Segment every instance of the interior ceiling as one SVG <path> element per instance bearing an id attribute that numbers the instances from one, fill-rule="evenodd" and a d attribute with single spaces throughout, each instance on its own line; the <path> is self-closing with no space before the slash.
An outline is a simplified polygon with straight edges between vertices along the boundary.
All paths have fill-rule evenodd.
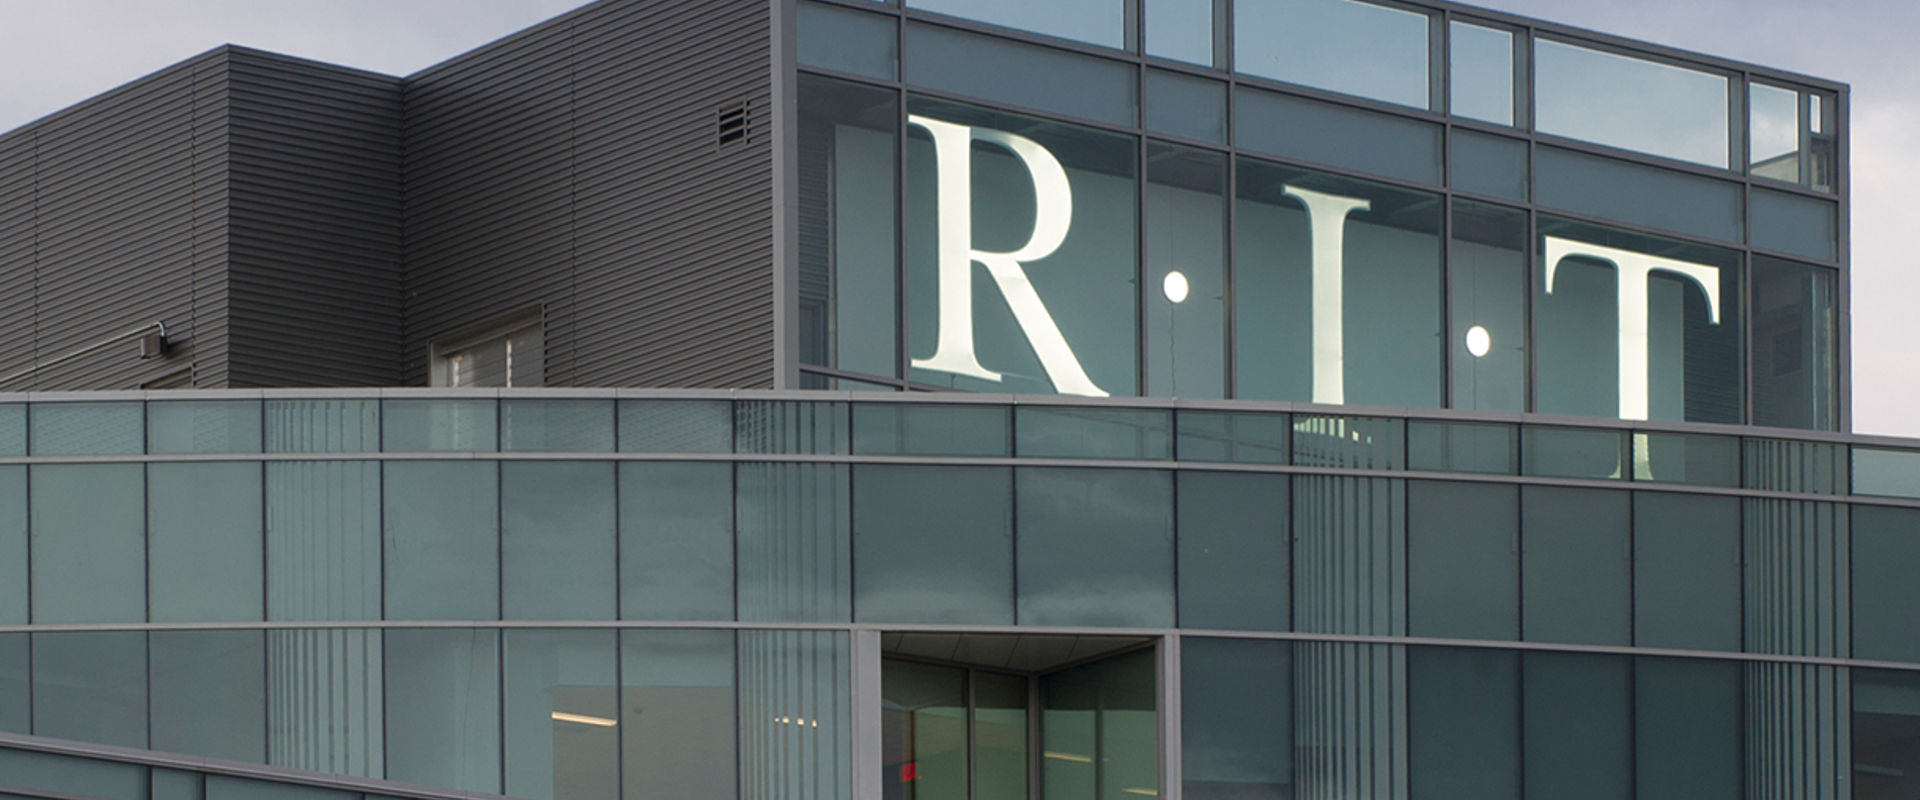
<path id="1" fill-rule="evenodd" d="M 884 653 L 951 662 L 985 668 L 1027 673 L 1042 673 L 1107 654 L 1143 645 L 1151 641 L 1150 637 L 1098 636 L 1059 634 L 894 633 L 886 633 L 881 636 Z"/>

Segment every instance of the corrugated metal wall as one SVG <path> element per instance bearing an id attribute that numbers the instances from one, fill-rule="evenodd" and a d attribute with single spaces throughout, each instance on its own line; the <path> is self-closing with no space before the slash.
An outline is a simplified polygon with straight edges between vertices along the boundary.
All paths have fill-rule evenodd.
<path id="1" fill-rule="evenodd" d="M 181 381 L 196 386 L 223 386 L 226 375 L 226 330 L 223 322 L 226 180 L 225 133 L 227 52 L 217 49 L 0 136 L 0 392 L 40 389 L 126 389 L 163 381 Z M 169 358 L 140 361 L 136 342 L 120 336 L 155 321 L 164 323 L 175 350 Z"/>
<path id="2" fill-rule="evenodd" d="M 546 319 L 546 384 L 763 387 L 773 385 L 772 176 L 768 8 L 764 0 L 632 0 L 592 5 L 410 77 L 406 87 L 406 211 L 407 315 L 405 383 L 425 383 L 429 345 L 539 307 Z M 724 144 L 718 136 L 721 114 L 738 110 L 747 116 L 747 136 Z"/>
<path id="3" fill-rule="evenodd" d="M 230 307 L 231 366 L 228 382 L 231 386 L 394 385 L 400 383 L 401 301 L 401 79 L 234 47 L 229 52 Z"/>

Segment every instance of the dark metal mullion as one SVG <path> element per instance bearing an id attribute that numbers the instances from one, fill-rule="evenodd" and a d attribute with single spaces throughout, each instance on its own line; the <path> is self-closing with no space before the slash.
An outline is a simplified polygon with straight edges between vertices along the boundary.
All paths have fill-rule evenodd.
<path id="1" fill-rule="evenodd" d="M 1133 395 L 1147 397 L 1150 372 L 1147 311 L 1152 294 L 1148 279 L 1147 210 L 1147 184 L 1149 180 L 1148 140 L 1144 132 L 1146 99 L 1144 86 L 1147 74 L 1145 68 L 1137 68 L 1134 73 L 1135 124 L 1142 127 L 1142 134 L 1135 138 L 1136 161 L 1135 198 L 1135 318 L 1135 358 L 1136 380 Z M 1170 375 L 1175 355 L 1170 337 L 1168 355 Z M 1127 0 L 1130 11 L 1138 7 L 1138 0 Z"/>
<path id="2" fill-rule="evenodd" d="M 894 301 L 896 313 L 895 326 L 895 378 L 904 383 L 910 377 L 909 306 L 907 296 L 907 205 L 906 184 L 908 164 L 907 151 L 909 132 L 908 124 L 907 93 L 904 82 L 905 20 L 896 18 L 894 28 L 895 46 L 894 81 L 889 88 L 893 89 L 896 104 L 894 140 L 895 173 L 892 183 L 894 198 Z"/>

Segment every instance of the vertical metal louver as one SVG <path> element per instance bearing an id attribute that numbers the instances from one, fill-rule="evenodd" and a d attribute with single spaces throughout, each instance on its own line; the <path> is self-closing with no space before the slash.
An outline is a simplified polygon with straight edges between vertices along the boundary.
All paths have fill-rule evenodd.
<path id="1" fill-rule="evenodd" d="M 737 103 L 723 106 L 717 111 L 716 140 L 717 144 L 722 146 L 747 140 L 751 129 L 750 103 L 744 100 Z"/>

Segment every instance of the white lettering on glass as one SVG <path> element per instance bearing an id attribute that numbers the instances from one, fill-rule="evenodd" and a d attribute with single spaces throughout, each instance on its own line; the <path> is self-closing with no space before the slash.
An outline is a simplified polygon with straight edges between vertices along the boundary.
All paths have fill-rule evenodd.
<path id="1" fill-rule="evenodd" d="M 1004 376 L 979 364 L 973 335 L 972 264 L 978 262 L 986 268 L 1058 393 L 1108 397 L 1088 376 L 1031 283 L 1022 265 L 1048 257 L 1064 243 L 1072 219 L 1071 189 L 1063 167 L 1049 151 L 1029 138 L 1002 131 L 961 125 L 910 114 L 908 123 L 926 130 L 933 139 L 936 160 L 938 256 L 937 260 L 938 332 L 932 357 L 912 360 L 912 366 L 1000 382 Z M 974 140 L 1004 148 L 1022 162 L 1031 177 L 1036 200 L 1033 233 L 1025 245 L 1011 252 L 982 251 L 972 248 L 971 151 Z"/>
<path id="2" fill-rule="evenodd" d="M 1344 229 L 1347 216 L 1354 210 L 1369 211 L 1370 201 L 1324 193 L 1288 185 L 1283 188 L 1285 194 L 1298 200 L 1307 210 L 1310 228 L 1312 344 L 1312 403 L 1344 404 Z"/>
<path id="3" fill-rule="evenodd" d="M 1648 420 L 1650 405 L 1649 364 L 1649 308 L 1648 285 L 1651 273 L 1657 270 L 1674 273 L 1689 279 L 1703 291 L 1708 302 L 1710 322 L 1717 325 L 1720 321 L 1720 270 L 1716 267 L 1554 237 L 1548 235 L 1545 239 L 1545 290 L 1551 295 L 1558 265 L 1566 257 L 1582 257 L 1608 262 L 1615 267 L 1617 287 L 1618 373 L 1619 418 L 1634 420 Z"/>

